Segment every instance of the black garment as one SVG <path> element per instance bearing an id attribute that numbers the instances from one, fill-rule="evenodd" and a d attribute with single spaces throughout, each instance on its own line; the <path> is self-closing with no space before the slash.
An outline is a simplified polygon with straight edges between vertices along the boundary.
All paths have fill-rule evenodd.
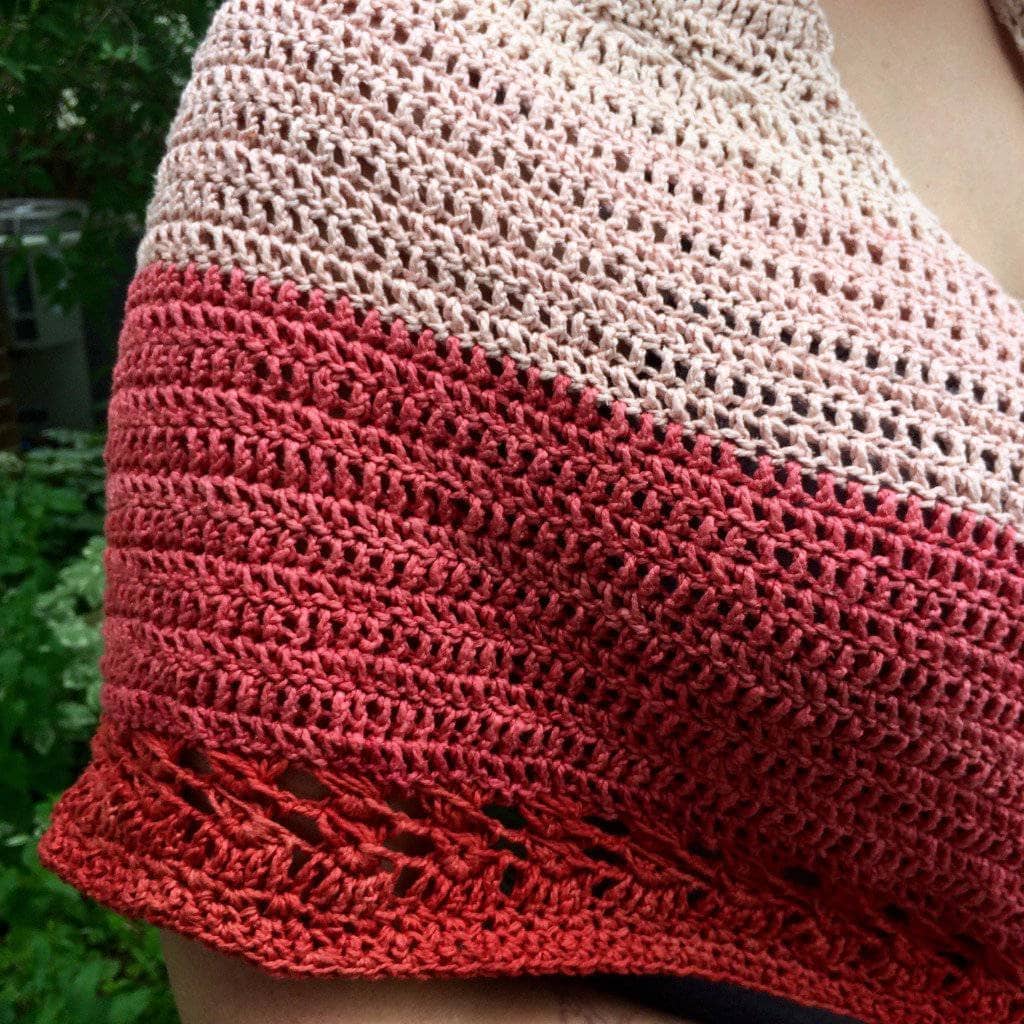
<path id="1" fill-rule="evenodd" d="M 691 977 L 601 975 L 588 979 L 597 986 L 616 995 L 698 1024 L 861 1024 L 852 1018 L 802 1006 L 785 999 L 750 990 L 725 982 L 713 982 Z"/>

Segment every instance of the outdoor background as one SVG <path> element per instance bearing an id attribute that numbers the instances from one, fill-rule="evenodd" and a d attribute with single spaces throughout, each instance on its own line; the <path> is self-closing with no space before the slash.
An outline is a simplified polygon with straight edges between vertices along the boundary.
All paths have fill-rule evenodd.
<path id="1" fill-rule="evenodd" d="M 100 909 L 39 867 L 35 849 L 53 801 L 84 766 L 98 710 L 102 578 L 103 448 L 104 413 L 120 317 L 154 175 L 195 47 L 209 23 L 216 0 L 123 0 L 0 0 L 0 1024 L 169 1024 L 176 1021 L 154 931 Z"/>

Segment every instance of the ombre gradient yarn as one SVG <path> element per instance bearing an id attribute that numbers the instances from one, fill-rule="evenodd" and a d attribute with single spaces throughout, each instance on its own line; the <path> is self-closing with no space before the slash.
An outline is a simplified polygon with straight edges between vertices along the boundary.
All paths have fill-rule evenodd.
<path id="1" fill-rule="evenodd" d="M 954 243 L 906 187 L 837 83 L 826 22 L 813 2 L 228 0 L 200 49 L 168 141 L 125 314 L 110 410 L 103 715 L 89 768 L 59 802 L 39 850 L 44 863 L 92 897 L 283 975 L 418 977 L 609 971 L 720 978 L 879 1024 L 1024 1021 L 1024 388 L 1024 310 Z"/>

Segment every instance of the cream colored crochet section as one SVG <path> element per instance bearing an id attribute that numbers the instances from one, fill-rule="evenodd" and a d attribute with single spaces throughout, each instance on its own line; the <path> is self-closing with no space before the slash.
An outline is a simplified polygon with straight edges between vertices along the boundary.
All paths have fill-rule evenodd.
<path id="1" fill-rule="evenodd" d="M 840 89 L 828 59 L 830 41 L 816 4 L 454 0 L 352 0 L 346 3 L 231 0 L 220 11 L 197 58 L 160 171 L 139 260 L 241 267 L 249 275 L 318 288 L 417 327 L 432 327 L 575 381 L 660 420 L 677 420 L 750 454 L 797 460 L 808 468 L 916 494 L 1019 524 L 1024 520 L 1024 392 L 1020 391 L 1024 313 L 955 245 L 908 192 Z"/>

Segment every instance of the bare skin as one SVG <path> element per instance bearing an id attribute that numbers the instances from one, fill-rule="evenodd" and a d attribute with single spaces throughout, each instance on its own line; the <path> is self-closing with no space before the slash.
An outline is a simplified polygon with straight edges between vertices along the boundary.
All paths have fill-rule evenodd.
<path id="1" fill-rule="evenodd" d="M 568 979 L 381 981 L 354 980 L 298 981 L 277 980 L 238 960 L 221 955 L 171 933 L 162 934 L 164 954 L 183 1024 L 686 1024 L 677 1018 L 648 1010 L 594 990 L 585 983 Z"/>
<path id="2" fill-rule="evenodd" d="M 984 0 L 824 0 L 823 5 L 836 37 L 836 61 L 843 83 L 908 182 L 954 237 L 1014 295 L 1024 296 L 1024 125 L 1024 73 L 1020 59 L 994 22 Z M 575 981 L 495 980 L 411 982 L 397 981 L 282 981 L 169 933 L 164 940 L 165 956 L 183 1024 L 680 1024 L 679 1019 L 629 1004 Z"/>
<path id="3" fill-rule="evenodd" d="M 957 241 L 976 260 L 989 269 L 1010 294 L 1024 298 L 1024 111 L 1024 62 L 984 0 L 823 0 L 822 6 L 835 35 L 835 62 L 844 86 L 910 186 Z"/>

